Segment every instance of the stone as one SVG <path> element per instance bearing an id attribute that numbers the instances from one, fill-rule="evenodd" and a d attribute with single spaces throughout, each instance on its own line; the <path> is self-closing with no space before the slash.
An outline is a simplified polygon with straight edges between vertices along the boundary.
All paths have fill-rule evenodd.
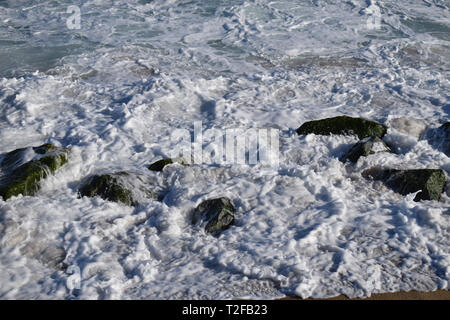
<path id="1" fill-rule="evenodd" d="M 162 159 L 155 162 L 150 165 L 148 169 L 154 171 L 162 171 L 165 166 L 170 164 L 177 163 L 184 165 L 189 165 L 181 158 L 165 158 L 167 159 Z"/>
<path id="2" fill-rule="evenodd" d="M 411 169 L 407 170 L 389 169 L 385 169 L 377 167 L 373 167 L 364 171 L 362 174 L 365 178 L 369 178 L 382 181 L 387 187 L 400 194 L 405 195 L 419 191 L 413 201 L 428 200 L 440 200 L 441 195 L 444 190 L 446 182 L 446 177 L 444 171 L 441 169 Z"/>
<path id="3" fill-rule="evenodd" d="M 234 213 L 235 213 L 235 209 L 232 204 L 230 198 L 222 197 L 218 198 L 206 200 L 199 204 L 196 208 L 193 215 L 193 223 L 196 224 L 200 222 L 205 225 L 205 232 L 213 234 L 218 234 L 219 232 L 228 228 L 234 223 L 235 218 Z"/>
<path id="4" fill-rule="evenodd" d="M 391 151 L 384 141 L 377 137 L 368 137 L 363 139 L 358 142 L 340 159 L 344 162 L 348 160 L 355 163 L 362 156 L 366 156 L 380 152 L 389 152 Z"/>
<path id="5" fill-rule="evenodd" d="M 377 137 L 381 139 L 387 132 L 387 127 L 384 125 L 377 122 L 361 118 L 354 118 L 346 116 L 339 116 L 335 117 L 318 120 L 310 121 L 303 124 L 296 130 L 297 134 L 302 135 L 306 135 L 312 133 L 319 135 L 328 135 L 332 134 L 341 135 L 357 135 L 361 139 L 368 137 Z"/>
<path id="6" fill-rule="evenodd" d="M 13 196 L 21 194 L 25 196 L 30 195 L 34 195 L 40 188 L 39 184 L 41 180 L 46 178 L 48 175 L 53 173 L 62 166 L 67 163 L 68 153 L 68 149 L 64 148 L 58 148 L 52 145 L 49 144 L 32 148 L 36 155 L 41 156 L 20 165 L 24 153 L 31 150 L 30 148 L 17 149 L 5 155 L 1 163 L 2 170 L 7 172 L 0 180 L 0 195 L 6 200 Z"/>
<path id="7" fill-rule="evenodd" d="M 390 120 L 389 125 L 390 128 L 394 129 L 403 134 L 408 135 L 417 139 L 420 139 L 426 129 L 426 121 L 419 119 L 407 117 L 401 117 Z"/>
<path id="8" fill-rule="evenodd" d="M 130 206 L 136 204 L 132 196 L 132 192 L 119 183 L 118 176 L 127 174 L 121 171 L 120 173 L 97 175 L 92 176 L 79 190 L 79 196 L 93 197 L 98 196 L 105 200 L 121 203 L 125 204 Z"/>
<path id="9" fill-rule="evenodd" d="M 53 151 L 59 149 L 55 146 L 51 144 L 45 144 L 40 146 L 34 147 L 22 148 L 14 150 L 6 154 L 0 164 L 4 169 L 10 168 L 15 166 L 16 165 L 21 164 L 21 162 L 27 152 L 32 151 L 36 154 L 43 155 L 51 151 Z"/>
<path id="10" fill-rule="evenodd" d="M 65 269 L 66 265 L 62 262 L 65 260 L 67 254 L 64 248 L 60 246 L 53 245 L 49 245 L 43 249 L 40 253 L 38 260 L 43 264 L 50 268 L 61 270 Z"/>
<path id="11" fill-rule="evenodd" d="M 79 196 L 93 197 L 98 196 L 105 200 L 116 202 L 131 206 L 136 206 L 142 201 L 159 199 L 157 193 L 153 190 L 155 187 L 152 181 L 149 181 L 145 175 L 131 172 L 118 172 L 91 176 L 87 180 L 79 189 Z"/>

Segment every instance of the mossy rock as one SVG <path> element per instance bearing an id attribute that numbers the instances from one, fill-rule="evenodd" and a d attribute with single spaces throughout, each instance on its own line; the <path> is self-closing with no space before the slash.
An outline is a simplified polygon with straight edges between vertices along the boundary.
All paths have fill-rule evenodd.
<path id="1" fill-rule="evenodd" d="M 79 195 L 82 196 L 93 197 L 98 196 L 105 200 L 122 203 L 130 206 L 136 204 L 132 196 L 132 192 L 119 183 L 118 179 L 118 175 L 124 175 L 127 173 L 117 173 L 113 174 L 93 175 L 79 190 Z"/>
<path id="2" fill-rule="evenodd" d="M 388 187 L 394 191 L 403 195 L 405 195 L 419 191 L 413 201 L 428 200 L 440 200 L 441 195 L 444 190 L 446 182 L 445 172 L 441 169 L 412 169 L 408 170 L 386 169 L 375 167 L 362 172 L 362 175 L 367 178 L 371 178 L 375 180 L 381 180 Z"/>
<path id="3" fill-rule="evenodd" d="M 53 146 L 50 148 L 41 146 L 33 148 L 33 149 L 37 148 L 39 152 L 35 152 L 44 156 L 38 159 L 32 160 L 21 165 L 13 169 L 4 176 L 2 178 L 0 182 L 0 195 L 6 200 L 13 196 L 21 194 L 25 196 L 30 195 L 34 195 L 40 188 L 39 184 L 41 180 L 46 178 L 48 175 L 53 173 L 62 166 L 67 163 L 68 149 L 64 148 L 58 148 Z M 20 162 L 19 156 L 20 158 L 27 148 L 26 148 L 13 151 L 7 154 L 3 160 L 1 165 L 5 168 L 11 169 L 16 163 Z"/>
<path id="4" fill-rule="evenodd" d="M 57 151 L 58 149 L 59 148 L 51 144 L 45 144 L 40 146 L 35 147 L 23 148 L 17 149 L 6 154 L 0 164 L 2 167 L 6 169 L 12 167 L 17 164 L 22 160 L 24 156 L 27 151 L 32 150 L 37 154 L 42 155 L 49 153 L 51 151 Z"/>
<path id="5" fill-rule="evenodd" d="M 205 229 L 206 232 L 214 234 L 218 234 L 219 232 L 228 228 L 234 223 L 235 218 L 234 214 L 235 210 L 229 198 L 222 197 L 218 198 L 206 200 L 199 204 L 195 210 L 193 216 L 193 223 L 195 224 L 201 221 L 206 224 Z"/>
<path id="6" fill-rule="evenodd" d="M 57 147 L 51 144 L 45 144 L 37 147 L 33 147 L 34 152 L 38 154 L 45 154 L 51 151 L 54 151 L 58 149 Z"/>
<path id="7" fill-rule="evenodd" d="M 344 162 L 348 160 L 355 163 L 362 156 L 366 156 L 380 152 L 390 152 L 390 148 L 384 142 L 384 141 L 377 137 L 368 137 L 361 140 L 354 145 L 341 159 Z"/>
<path id="8" fill-rule="evenodd" d="M 368 137 L 376 137 L 381 138 L 386 134 L 387 130 L 386 126 L 377 122 L 361 118 L 354 118 L 346 116 L 336 116 L 338 117 L 329 118 L 307 122 L 300 126 L 296 131 L 300 135 L 314 134 L 321 135 L 328 135 L 332 134 L 341 135 L 357 135 L 361 139 Z"/>
<path id="9" fill-rule="evenodd" d="M 165 158 L 167 159 L 162 159 L 155 162 L 150 165 L 148 169 L 154 171 L 162 171 L 165 166 L 171 164 L 176 163 L 181 164 L 187 166 L 188 164 L 181 158 Z"/>

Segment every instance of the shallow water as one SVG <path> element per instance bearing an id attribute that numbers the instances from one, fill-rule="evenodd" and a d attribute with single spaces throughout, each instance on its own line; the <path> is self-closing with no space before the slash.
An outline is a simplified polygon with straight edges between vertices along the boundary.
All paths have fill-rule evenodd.
<path id="1" fill-rule="evenodd" d="M 183 299 L 273 298 L 288 295 L 307 297 L 327 297 L 343 293 L 351 297 L 386 291 L 450 289 L 450 190 L 448 185 L 440 201 L 413 202 L 414 194 L 404 197 L 362 178 L 361 171 L 377 164 L 399 168 L 441 168 L 450 173 L 450 158 L 423 137 L 450 118 L 450 1 L 430 1 L 261 1 L 116 1 L 0 1 L 0 155 L 18 148 L 50 142 L 72 148 L 69 163 L 43 182 L 38 196 L 0 200 L 0 298 L 102 299 Z M 209 130 L 278 128 L 280 144 L 278 169 L 255 165 L 231 165 L 201 164 L 169 167 L 161 173 L 148 172 L 147 164 L 170 155 L 177 144 L 169 138 L 174 129 L 194 130 L 194 123 L 201 121 L 204 134 Z M 354 137 L 297 136 L 294 130 L 306 121 L 344 114 L 372 119 L 391 126 L 385 139 L 395 147 L 396 153 L 371 155 L 350 166 L 337 159 L 357 141 Z M 89 174 L 124 170 L 137 171 L 166 193 L 162 202 L 148 200 L 133 208 L 95 198 L 77 198 L 77 189 Z M 229 196 L 237 210 L 235 225 L 214 238 L 190 223 L 190 210 L 203 200 L 218 196 Z M 68 271 L 57 270 L 45 259 L 64 247 Z M 68 6 L 77 5 L 81 11 L 80 29 L 67 28 Z M 69 284 L 80 271 L 80 286 L 74 290 Z"/>

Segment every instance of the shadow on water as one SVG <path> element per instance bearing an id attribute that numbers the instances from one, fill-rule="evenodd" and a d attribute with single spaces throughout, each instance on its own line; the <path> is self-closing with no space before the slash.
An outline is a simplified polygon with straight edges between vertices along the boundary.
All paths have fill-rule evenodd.
<path id="1" fill-rule="evenodd" d="M 434 148 L 450 157 L 450 122 L 447 122 L 441 126 L 437 128 L 429 129 L 426 133 L 425 137 L 429 144 Z"/>
<path id="2" fill-rule="evenodd" d="M 212 101 L 203 101 L 200 107 L 200 110 L 203 115 L 209 120 L 214 120 L 216 117 L 216 102 L 211 100 Z"/>

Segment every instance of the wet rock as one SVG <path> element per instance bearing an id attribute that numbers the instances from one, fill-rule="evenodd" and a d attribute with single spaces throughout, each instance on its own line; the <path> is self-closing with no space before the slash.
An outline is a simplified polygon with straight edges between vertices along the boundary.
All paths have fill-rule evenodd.
<path id="1" fill-rule="evenodd" d="M 446 182 L 445 172 L 441 169 L 412 169 L 408 170 L 386 169 L 375 167 L 364 171 L 362 174 L 365 178 L 369 178 L 382 181 L 385 185 L 394 191 L 403 195 L 405 195 L 419 191 L 413 201 L 428 200 L 440 200 L 441 195 L 444 190 Z"/>
<path id="2" fill-rule="evenodd" d="M 361 118 L 354 118 L 346 116 L 338 116 L 336 117 L 311 121 L 305 123 L 299 127 L 296 131 L 299 135 L 306 135 L 312 133 L 320 135 L 328 135 L 332 134 L 343 135 L 356 135 L 361 139 L 368 137 L 376 137 L 381 138 L 386 134 L 387 130 L 386 126 L 377 122 L 368 120 Z"/>
<path id="3" fill-rule="evenodd" d="M 126 172 L 118 172 L 114 173 L 91 176 L 79 189 L 79 195 L 82 196 L 93 197 L 98 196 L 105 200 L 121 203 L 131 206 L 137 205 L 141 201 L 148 199 L 154 200 L 158 198 L 157 194 L 147 185 L 151 184 L 137 174 Z"/>
<path id="4" fill-rule="evenodd" d="M 28 257 L 36 259 L 41 263 L 47 267 L 53 269 L 62 270 L 66 268 L 66 266 L 63 262 L 65 259 L 67 254 L 64 248 L 53 243 L 50 243 L 43 241 L 37 237 L 37 238 L 24 244 L 20 249 L 21 254 Z"/>
<path id="5" fill-rule="evenodd" d="M 345 161 L 349 160 L 356 163 L 361 156 L 366 156 L 380 152 L 390 152 L 390 148 L 380 138 L 376 137 L 368 137 L 362 140 L 357 143 L 343 156 L 341 160 L 345 162 Z"/>
<path id="6" fill-rule="evenodd" d="M 235 210 L 229 198 L 222 197 L 220 198 L 206 200 L 199 204 L 195 210 L 193 216 L 193 223 L 195 224 L 200 223 L 205 225 L 205 230 L 209 233 L 216 234 L 223 230 L 227 229 L 231 225 L 233 224 L 235 219 L 234 214 Z"/>
<path id="7" fill-rule="evenodd" d="M 162 171 L 165 166 L 170 164 L 177 163 L 184 165 L 189 165 L 181 158 L 168 158 L 166 159 L 162 159 L 155 162 L 150 165 L 148 169 L 154 171 Z"/>
<path id="8" fill-rule="evenodd" d="M 117 173 L 113 174 L 93 175 L 79 190 L 79 196 L 93 197 L 98 196 L 105 200 L 122 203 L 130 206 L 135 204 L 134 200 L 133 200 L 131 191 L 123 186 L 119 181 L 118 176 L 124 175 L 127 173 Z"/>
<path id="9" fill-rule="evenodd" d="M 421 137 L 424 132 L 426 128 L 426 123 L 423 119 L 407 118 L 404 117 L 392 119 L 389 123 L 389 127 L 395 129 L 400 133 L 408 135 L 417 139 Z"/>
<path id="10" fill-rule="evenodd" d="M 67 254 L 64 248 L 59 246 L 53 245 L 49 245 L 43 250 L 41 252 L 38 258 L 39 261 L 43 264 L 50 268 L 61 270 L 65 269 L 66 265 L 62 262 L 65 260 Z"/>
<path id="11" fill-rule="evenodd" d="M 51 151 L 55 151 L 59 149 L 51 144 L 45 144 L 40 146 L 34 147 L 23 148 L 17 149 L 6 154 L 0 164 L 4 169 L 5 169 L 20 165 L 22 161 L 26 156 L 27 153 L 33 153 L 43 155 Z"/>
<path id="12" fill-rule="evenodd" d="M 39 189 L 39 184 L 41 180 L 46 178 L 48 175 L 53 173 L 67 162 L 68 153 L 68 149 L 64 148 L 59 148 L 50 144 L 46 144 L 38 147 L 18 149 L 6 154 L 1 163 L 2 171 L 7 172 L 0 178 L 0 194 L 5 200 L 13 196 L 21 195 L 34 195 Z M 32 160 L 22 164 L 24 158 L 27 153 L 29 157 L 31 152 Z"/>

